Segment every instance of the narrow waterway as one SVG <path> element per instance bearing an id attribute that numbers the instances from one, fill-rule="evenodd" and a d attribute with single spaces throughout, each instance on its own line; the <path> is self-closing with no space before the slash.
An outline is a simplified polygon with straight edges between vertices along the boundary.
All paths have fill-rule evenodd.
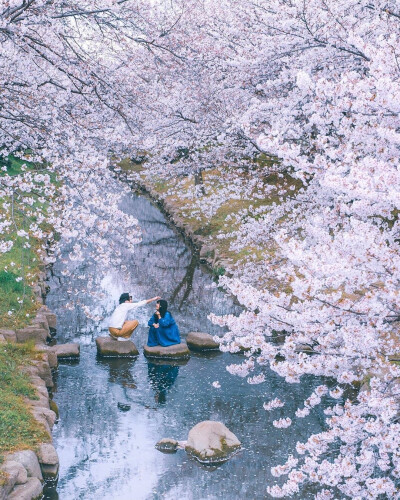
<path id="1" fill-rule="evenodd" d="M 116 499 L 120 500 L 163 499 L 267 499 L 266 486 L 275 482 L 269 468 L 283 462 L 295 449 L 296 442 L 321 429 L 323 420 L 320 410 L 284 429 L 275 429 L 271 421 L 284 415 L 281 408 L 270 414 L 263 409 L 262 403 L 278 396 L 286 402 L 285 415 L 291 416 L 320 381 L 309 378 L 301 385 L 289 385 L 268 370 L 266 383 L 250 386 L 245 379 L 231 376 L 226 370 L 226 365 L 242 361 L 242 356 L 217 353 L 210 355 L 193 355 L 185 365 L 150 363 L 141 355 L 135 360 L 97 359 L 95 337 L 106 334 L 105 322 L 88 320 L 76 302 L 76 290 L 91 273 L 98 273 L 97 265 L 89 259 L 79 263 L 68 261 L 69 246 L 64 244 L 62 257 L 55 264 L 46 303 L 58 316 L 57 343 L 80 342 L 81 358 L 78 364 L 62 363 L 57 370 L 54 398 L 60 409 L 60 418 L 53 431 L 54 443 L 60 458 L 60 472 L 57 488 L 48 488 L 45 498 L 67 500 Z M 125 255 L 126 269 L 117 268 L 108 270 L 100 288 L 79 299 L 93 315 L 107 316 L 115 306 L 119 293 L 130 290 L 137 301 L 159 295 L 168 300 L 183 337 L 190 331 L 219 332 L 206 318 L 211 311 L 221 314 L 239 312 L 231 298 L 219 291 L 209 273 L 200 266 L 196 256 L 157 208 L 146 198 L 132 193 L 123 200 L 121 208 L 138 218 L 143 231 L 143 241 L 132 254 Z M 186 440 L 189 429 L 201 420 L 221 420 L 236 434 L 243 444 L 243 451 L 218 468 L 205 468 L 187 457 L 184 450 L 172 455 L 162 454 L 153 447 L 163 436 Z M 140 351 L 147 338 L 147 322 L 153 311 L 151 304 L 138 311 L 139 327 L 134 340 Z M 311 493 L 303 492 L 298 498 L 311 498 Z M 215 389 L 211 383 L 218 380 L 222 388 Z M 72 271 L 73 280 L 64 276 L 66 271 Z"/>

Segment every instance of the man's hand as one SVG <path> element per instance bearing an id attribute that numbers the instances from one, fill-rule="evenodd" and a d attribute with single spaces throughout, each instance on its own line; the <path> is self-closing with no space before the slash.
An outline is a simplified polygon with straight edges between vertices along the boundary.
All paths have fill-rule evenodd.
<path id="1" fill-rule="evenodd" d="M 161 299 L 161 297 L 157 296 L 150 299 L 147 299 L 146 302 L 148 303 Z"/>

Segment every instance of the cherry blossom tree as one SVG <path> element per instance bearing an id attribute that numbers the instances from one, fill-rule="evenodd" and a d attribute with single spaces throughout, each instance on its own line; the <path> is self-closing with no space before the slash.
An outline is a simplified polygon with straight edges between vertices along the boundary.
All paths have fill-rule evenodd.
<path id="1" fill-rule="evenodd" d="M 343 496 L 360 499 L 399 496 L 399 368 L 389 360 L 398 353 L 400 304 L 399 223 L 400 196 L 399 145 L 399 8 L 395 0 L 309 0 L 230 0 L 146 1 L 114 0 L 73 1 L 15 0 L 0 2 L 0 132 L 3 157 L 15 152 L 43 165 L 40 174 L 27 171 L 15 177 L 5 174 L 1 179 L 1 194 L 30 208 L 36 195 L 49 200 L 48 220 L 66 237 L 79 238 L 71 257 L 77 260 L 88 243 L 104 263 L 117 257 L 120 242 L 132 247 L 140 236 L 135 221 L 118 209 L 121 193 L 104 197 L 103 188 L 112 178 L 107 166 L 122 156 L 144 151 L 148 176 L 196 174 L 221 163 L 227 171 L 223 193 L 211 197 L 203 214 L 214 214 L 224 196 L 249 196 L 255 185 L 245 186 L 235 172 L 246 167 L 258 181 L 273 171 L 292 180 L 291 187 L 281 193 L 279 203 L 248 211 L 234 237 L 233 250 L 273 243 L 277 249 L 275 266 L 268 260 L 247 259 L 231 276 L 220 281 L 247 309 L 238 317 L 212 317 L 213 322 L 230 327 L 222 348 L 233 352 L 247 348 L 245 361 L 229 370 L 253 383 L 263 383 L 265 364 L 294 384 L 307 374 L 330 378 L 309 396 L 297 413 L 276 419 L 273 412 L 285 405 L 280 399 L 264 403 L 275 427 L 288 428 L 294 418 L 303 418 L 317 405 L 331 397 L 338 401 L 326 410 L 326 430 L 298 446 L 286 463 L 273 469 L 275 476 L 287 476 L 287 481 L 269 488 L 270 495 L 285 497 L 298 493 L 303 484 L 317 483 L 319 499 Z M 55 194 L 46 171 L 54 171 L 62 184 Z M 0 226 L 6 234 L 13 205 L 8 205 Z M 265 166 L 256 161 L 261 152 L 278 160 Z M 350 383 L 364 387 L 357 396 L 346 397 Z M 260 286 L 260 278 L 266 276 L 278 286 Z M 0 251 L 11 250 L 6 238 Z M 197 190 L 198 204 L 202 202 L 202 191 Z"/>
<path id="2" fill-rule="evenodd" d="M 299 491 L 299 484 L 309 481 L 325 486 L 320 498 L 334 498 L 337 492 L 353 498 L 393 497 L 398 495 L 398 456 L 399 368 L 389 361 L 398 351 L 399 289 L 399 225 L 398 104 L 399 68 L 397 60 L 399 15 L 393 2 L 335 2 L 334 6 L 319 1 L 307 2 L 248 2 L 265 50 L 259 54 L 272 71 L 257 83 L 260 96 L 248 111 L 251 127 L 259 132 L 256 140 L 260 148 L 281 158 L 281 166 L 302 182 L 303 187 L 284 199 L 281 204 L 247 219 L 236 235 L 236 248 L 262 243 L 273 237 L 283 258 L 278 269 L 259 266 L 258 271 L 268 272 L 286 286 L 273 291 L 259 289 L 238 274 L 232 279 L 223 278 L 222 283 L 241 299 L 247 310 L 239 317 L 212 318 L 217 322 L 230 326 L 230 332 L 225 337 L 226 350 L 236 351 L 241 346 L 251 349 L 243 365 L 230 367 L 232 372 L 244 376 L 266 363 L 290 382 L 298 382 L 304 374 L 332 377 L 337 383 L 330 396 L 341 398 L 345 385 L 370 381 L 358 397 L 327 409 L 327 431 L 298 444 L 297 451 L 305 456 L 304 460 L 289 458 L 288 463 L 274 471 L 277 476 L 289 475 L 284 485 L 271 487 L 268 491 L 275 496 L 289 496 Z M 306 416 L 329 390 L 323 385 L 295 414 L 300 418 Z M 290 417 L 273 422 L 278 427 L 289 427 Z M 262 382 L 262 374 L 251 377 L 250 382 Z"/>

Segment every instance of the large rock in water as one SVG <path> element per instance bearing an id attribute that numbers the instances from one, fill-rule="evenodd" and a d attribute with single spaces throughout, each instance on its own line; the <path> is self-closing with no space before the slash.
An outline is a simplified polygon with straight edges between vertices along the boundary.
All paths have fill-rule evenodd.
<path id="1" fill-rule="evenodd" d="M 219 349 L 219 344 L 213 340 L 213 336 L 207 333 L 197 332 L 189 332 L 189 333 L 186 339 L 188 347 L 192 350 L 197 351 L 204 351 L 215 350 Z"/>
<path id="2" fill-rule="evenodd" d="M 134 343 L 130 340 L 126 341 L 119 341 L 115 340 L 108 336 L 106 337 L 98 337 L 96 340 L 97 352 L 99 356 L 104 357 L 135 357 L 139 355 L 139 353 Z"/>
<path id="3" fill-rule="evenodd" d="M 242 446 L 238 439 L 223 423 L 215 421 L 203 421 L 194 426 L 189 433 L 185 449 L 187 453 L 191 455 L 201 462 L 210 464 L 224 462 L 230 458 Z"/>
<path id="4" fill-rule="evenodd" d="M 177 344 L 165 347 L 159 346 L 150 347 L 146 345 L 144 347 L 144 354 L 147 358 L 164 359 L 188 359 L 190 356 L 190 352 L 186 343 Z"/>
<path id="5" fill-rule="evenodd" d="M 62 344 L 56 345 L 52 347 L 53 351 L 57 354 L 57 359 L 74 358 L 78 358 L 80 355 L 80 345 L 76 343 L 70 343 L 68 344 Z"/>

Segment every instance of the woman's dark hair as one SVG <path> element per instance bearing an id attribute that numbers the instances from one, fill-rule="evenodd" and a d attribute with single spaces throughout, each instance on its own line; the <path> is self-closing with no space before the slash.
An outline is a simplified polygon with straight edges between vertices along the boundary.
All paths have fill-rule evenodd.
<path id="1" fill-rule="evenodd" d="M 168 305 L 167 301 L 162 299 L 161 299 L 156 302 L 160 305 L 159 310 L 159 312 L 162 318 L 164 317 L 167 311 Z"/>

